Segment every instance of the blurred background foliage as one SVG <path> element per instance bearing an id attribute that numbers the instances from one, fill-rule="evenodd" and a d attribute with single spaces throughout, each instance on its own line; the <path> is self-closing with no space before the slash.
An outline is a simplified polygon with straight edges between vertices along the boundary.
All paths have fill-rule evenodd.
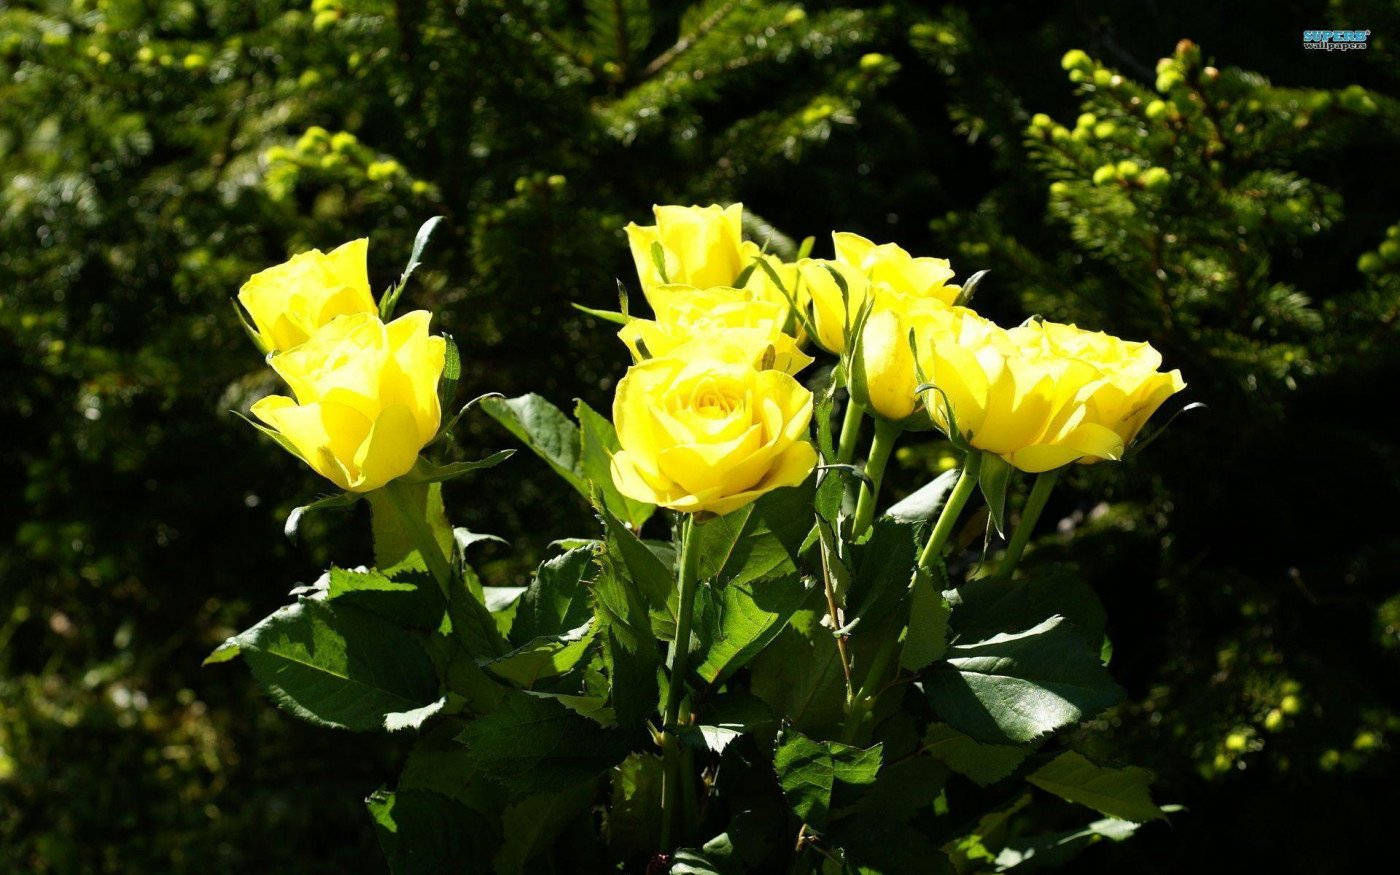
<path id="1" fill-rule="evenodd" d="M 978 3 L 611 0 L 11 0 L 0 14 L 0 484 L 0 869 L 32 871 L 336 871 L 380 868 L 362 798 L 394 774 L 394 746 L 347 745 L 277 714 L 241 672 L 198 667 L 213 645 L 274 607 L 329 559 L 364 562 L 359 516 L 309 518 L 296 545 L 281 537 L 282 517 L 324 486 L 229 415 L 271 386 L 227 302 L 248 274 L 300 250 L 370 234 L 375 287 L 389 285 L 424 217 L 446 216 L 408 295 L 462 346 L 465 393 L 538 391 L 561 405 L 576 396 L 603 410 L 625 359 L 609 329 L 568 306 L 612 307 L 631 270 L 621 228 L 657 202 L 740 201 L 789 240 L 843 228 L 952 259 L 961 276 L 989 267 L 977 305 L 1007 323 L 1038 313 L 1153 341 L 1208 409 L 1186 414 L 1138 461 L 1082 469 L 1058 495 L 1034 558 L 1076 561 L 1108 606 L 1114 671 L 1131 696 L 1081 739 L 1157 770 L 1157 798 L 1189 809 L 1129 843 L 1098 848 L 1080 861 L 1085 870 L 1172 872 L 1182 863 L 1321 873 L 1374 866 L 1374 850 L 1356 831 L 1393 798 L 1400 647 L 1399 445 L 1393 423 L 1400 293 L 1399 10 L 1387 2 Z M 492 583 L 515 583 L 550 540 L 586 530 L 585 507 L 553 504 L 551 472 L 520 455 L 508 467 L 448 489 L 455 520 L 511 539 L 480 568 Z M 1303 28 L 1371 28 L 1370 49 L 1342 54 L 1302 51 Z M 905 447 L 892 486 L 909 490 L 946 462 L 940 446 Z M 510 442 L 482 417 L 469 417 L 461 451 L 475 454 Z"/>

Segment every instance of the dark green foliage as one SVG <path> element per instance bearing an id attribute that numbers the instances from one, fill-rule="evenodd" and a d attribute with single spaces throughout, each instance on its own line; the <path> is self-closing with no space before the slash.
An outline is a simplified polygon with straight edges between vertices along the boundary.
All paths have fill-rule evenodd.
<path id="1" fill-rule="evenodd" d="M 1180 419 L 1143 460 L 1081 471 L 1053 500 L 1032 562 L 1068 561 L 1109 606 L 1112 666 L 1129 699 L 1073 742 L 1100 764 L 1122 755 L 1159 773 L 1157 799 L 1187 802 L 1191 813 L 1080 859 L 1081 867 L 1150 872 L 1211 865 L 1361 868 L 1375 865 L 1364 843 L 1337 842 L 1394 792 L 1397 536 L 1393 523 L 1400 459 L 1385 403 L 1396 381 L 1400 243 L 1394 199 L 1400 18 L 1387 3 L 988 4 L 713 2 L 171 2 L 22 0 L 0 10 L 0 412 L 0 869 L 60 871 L 353 869 L 367 867 L 377 838 L 418 807 L 441 819 L 413 825 L 508 869 L 530 855 L 564 864 L 573 835 L 552 826 L 574 798 L 477 799 L 418 765 L 364 817 L 358 801 L 393 781 L 409 736 L 338 743 L 266 706 L 238 670 L 197 668 L 217 643 L 284 603 L 286 590 L 335 561 L 353 566 L 365 508 L 307 514 L 295 546 L 280 537 L 288 512 L 326 487 L 227 416 L 273 386 L 226 304 L 248 274 L 303 249 L 369 234 L 375 291 L 395 283 L 423 218 L 444 215 L 398 308 L 431 307 L 462 350 L 461 396 L 536 391 L 564 409 L 577 396 L 602 413 L 626 358 L 607 325 L 566 306 L 617 307 L 615 278 L 633 279 L 619 228 L 657 202 L 741 199 L 791 239 L 841 226 L 954 260 L 960 275 L 990 266 L 975 303 L 1011 323 L 1035 312 L 1153 342 L 1209 408 Z M 444 488 L 456 521 L 509 536 L 515 548 L 474 547 L 486 583 L 526 587 L 549 539 L 592 533 L 587 497 L 561 501 L 549 469 L 522 453 L 506 477 L 477 477 Z M 950 767 L 953 796 L 983 793 L 961 776 L 983 777 L 1008 815 L 938 839 L 951 860 L 1011 863 L 1122 838 L 1124 824 L 1016 807 L 1015 773 L 1043 767 L 1012 746 L 968 767 L 945 738 L 923 735 L 931 750 L 902 768 Z M 833 636 L 807 608 L 735 677 L 801 731 L 825 739 L 839 721 L 845 690 Z M 793 842 L 757 831 L 787 810 L 766 752 L 747 739 L 724 747 L 713 808 L 691 851 L 714 869 L 781 865 Z M 630 628 L 598 623 L 579 663 L 531 690 L 601 718 L 625 628 L 637 677 L 656 676 L 655 616 Z M 331 578 L 329 600 L 428 633 L 435 595 L 407 577 L 346 590 Z M 878 831 L 903 822 L 872 800 L 852 814 L 847 844 L 858 863 L 879 844 L 932 866 L 936 856 Z M 1329 21 L 1374 29 L 1372 49 L 1344 57 L 1301 52 L 1298 29 Z M 534 612 L 499 652 L 578 628 L 602 597 L 569 604 L 551 625 Z M 1068 593 L 1024 626 L 1059 612 L 1100 653 L 1102 612 Z M 476 459 L 505 442 L 498 425 L 468 414 L 453 458 Z M 936 455 L 912 446 L 885 486 L 894 495 L 930 480 Z M 745 561 L 757 582 L 793 558 L 783 545 Z M 540 827 L 507 852 L 504 826 L 482 810 Z M 1080 82 L 1066 83 L 1058 61 L 1075 46 L 1089 52 Z M 947 620 L 971 644 L 976 591 Z M 649 850 L 618 821 L 629 863 L 644 868 Z M 916 588 L 909 611 L 937 619 L 941 606 Z M 1156 59 L 1166 54 L 1180 78 L 1158 91 Z M 963 532 L 969 559 L 986 528 Z M 907 669 L 941 656 L 936 640 Z M 922 798 L 911 822 L 936 819 Z M 1077 115 L 1096 117 L 1075 140 Z"/>

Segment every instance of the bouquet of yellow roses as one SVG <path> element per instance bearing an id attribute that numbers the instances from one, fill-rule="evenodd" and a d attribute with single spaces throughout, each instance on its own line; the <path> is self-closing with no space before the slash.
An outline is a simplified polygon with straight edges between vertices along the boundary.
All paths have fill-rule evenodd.
<path id="1" fill-rule="evenodd" d="M 460 368 L 451 338 L 431 335 L 429 312 L 392 316 L 434 223 L 424 225 L 401 281 L 375 304 L 365 272 L 366 240 L 303 255 L 251 277 L 238 295 L 250 334 L 288 388 L 251 406 L 252 423 L 340 489 L 292 514 L 289 533 L 305 512 L 369 501 L 376 566 L 331 569 L 286 606 L 220 646 L 211 663 L 241 656 L 273 699 L 292 715 L 332 728 L 401 733 L 415 738 L 397 783 L 367 799 L 391 868 L 396 872 L 559 868 L 689 872 L 997 870 L 1062 858 L 1093 840 L 1121 840 L 1165 810 L 1150 799 L 1147 771 L 1098 763 L 1071 744 L 1067 732 L 1114 704 L 1122 694 L 1108 674 L 1104 610 L 1071 568 L 1021 562 L 1059 475 L 1069 467 L 1123 459 L 1156 409 L 1185 385 L 1150 345 L 1038 319 L 1005 329 L 969 308 L 981 273 L 959 283 L 949 262 L 837 232 L 831 258 L 811 258 L 811 240 L 788 262 L 743 236 L 742 206 L 656 206 L 654 224 L 625 229 L 650 315 L 589 310 L 612 323 L 633 362 L 617 384 L 610 419 L 579 401 L 571 417 L 540 396 L 480 396 L 443 424 Z M 467 558 L 484 536 L 449 524 L 439 484 L 499 464 L 510 450 L 473 462 L 434 462 L 436 440 L 473 406 L 496 420 L 595 508 L 598 532 L 564 538 L 523 587 L 484 585 Z M 933 434 L 952 448 L 958 463 L 898 502 L 881 507 L 883 474 L 896 445 Z M 1085 822 L 1059 809 L 1028 819 L 1036 793 L 1093 810 Z M 988 531 L 980 557 L 968 549 L 972 500 L 980 494 Z M 1011 513 L 1022 474 L 1035 475 L 1018 513 Z"/>

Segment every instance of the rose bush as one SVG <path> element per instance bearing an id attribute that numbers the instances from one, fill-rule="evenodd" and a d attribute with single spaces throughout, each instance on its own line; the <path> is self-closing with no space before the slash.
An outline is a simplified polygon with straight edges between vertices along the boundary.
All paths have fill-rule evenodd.
<path id="1" fill-rule="evenodd" d="M 1100 840 L 1121 840 L 1170 809 L 1153 803 L 1145 770 L 1097 763 L 1068 734 L 1121 696 L 1106 670 L 1103 610 L 1071 567 L 1020 563 L 1060 468 L 1122 457 L 1153 413 L 1185 384 L 1149 345 L 1036 319 L 1008 331 L 968 308 L 980 273 L 955 286 L 950 263 L 838 233 L 832 259 L 780 261 L 743 235 L 742 207 L 656 207 L 656 225 L 626 229 L 652 319 L 603 311 L 634 361 L 616 385 L 611 421 L 579 401 L 572 418 L 539 396 L 480 396 L 442 426 L 441 407 L 453 398 L 458 358 L 450 338 L 431 336 L 425 310 L 390 320 L 404 282 L 369 307 L 322 255 L 302 256 L 255 277 L 257 294 L 243 296 L 273 369 L 292 390 L 253 405 L 268 433 L 345 491 L 301 508 L 290 517 L 369 499 L 375 567 L 330 570 L 283 609 L 225 642 L 208 661 L 243 658 L 277 703 L 296 716 L 334 728 L 417 733 L 400 780 L 367 800 L 392 870 L 406 872 L 483 868 L 519 873 L 548 863 L 559 843 L 568 866 L 683 872 L 1001 870 Z M 436 460 L 436 440 L 475 404 L 546 462 L 596 510 L 600 531 L 568 534 L 525 586 L 486 586 L 467 555 L 486 536 L 449 525 L 438 484 L 502 462 L 509 450 L 476 462 Z M 1032 788 L 1096 812 L 1012 857 L 987 854 L 982 839 L 1030 803 Z M 938 430 L 957 465 L 879 514 L 881 478 L 897 440 Z M 986 500 L 987 539 L 977 560 L 964 513 L 977 492 Z M 1038 474 L 1017 516 L 1009 510 L 1019 471 Z M 804 345 L 837 353 L 799 379 L 814 360 Z M 874 433 L 863 459 L 856 450 L 867 417 Z"/>

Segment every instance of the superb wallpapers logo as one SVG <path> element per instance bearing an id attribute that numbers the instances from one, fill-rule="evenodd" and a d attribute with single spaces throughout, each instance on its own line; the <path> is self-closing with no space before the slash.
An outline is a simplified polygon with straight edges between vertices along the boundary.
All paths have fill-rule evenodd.
<path id="1" fill-rule="evenodd" d="M 1367 49 L 1371 30 L 1305 30 L 1303 34 L 1303 46 L 1304 50 L 1329 51 L 1338 51 L 1361 50 Z"/>

